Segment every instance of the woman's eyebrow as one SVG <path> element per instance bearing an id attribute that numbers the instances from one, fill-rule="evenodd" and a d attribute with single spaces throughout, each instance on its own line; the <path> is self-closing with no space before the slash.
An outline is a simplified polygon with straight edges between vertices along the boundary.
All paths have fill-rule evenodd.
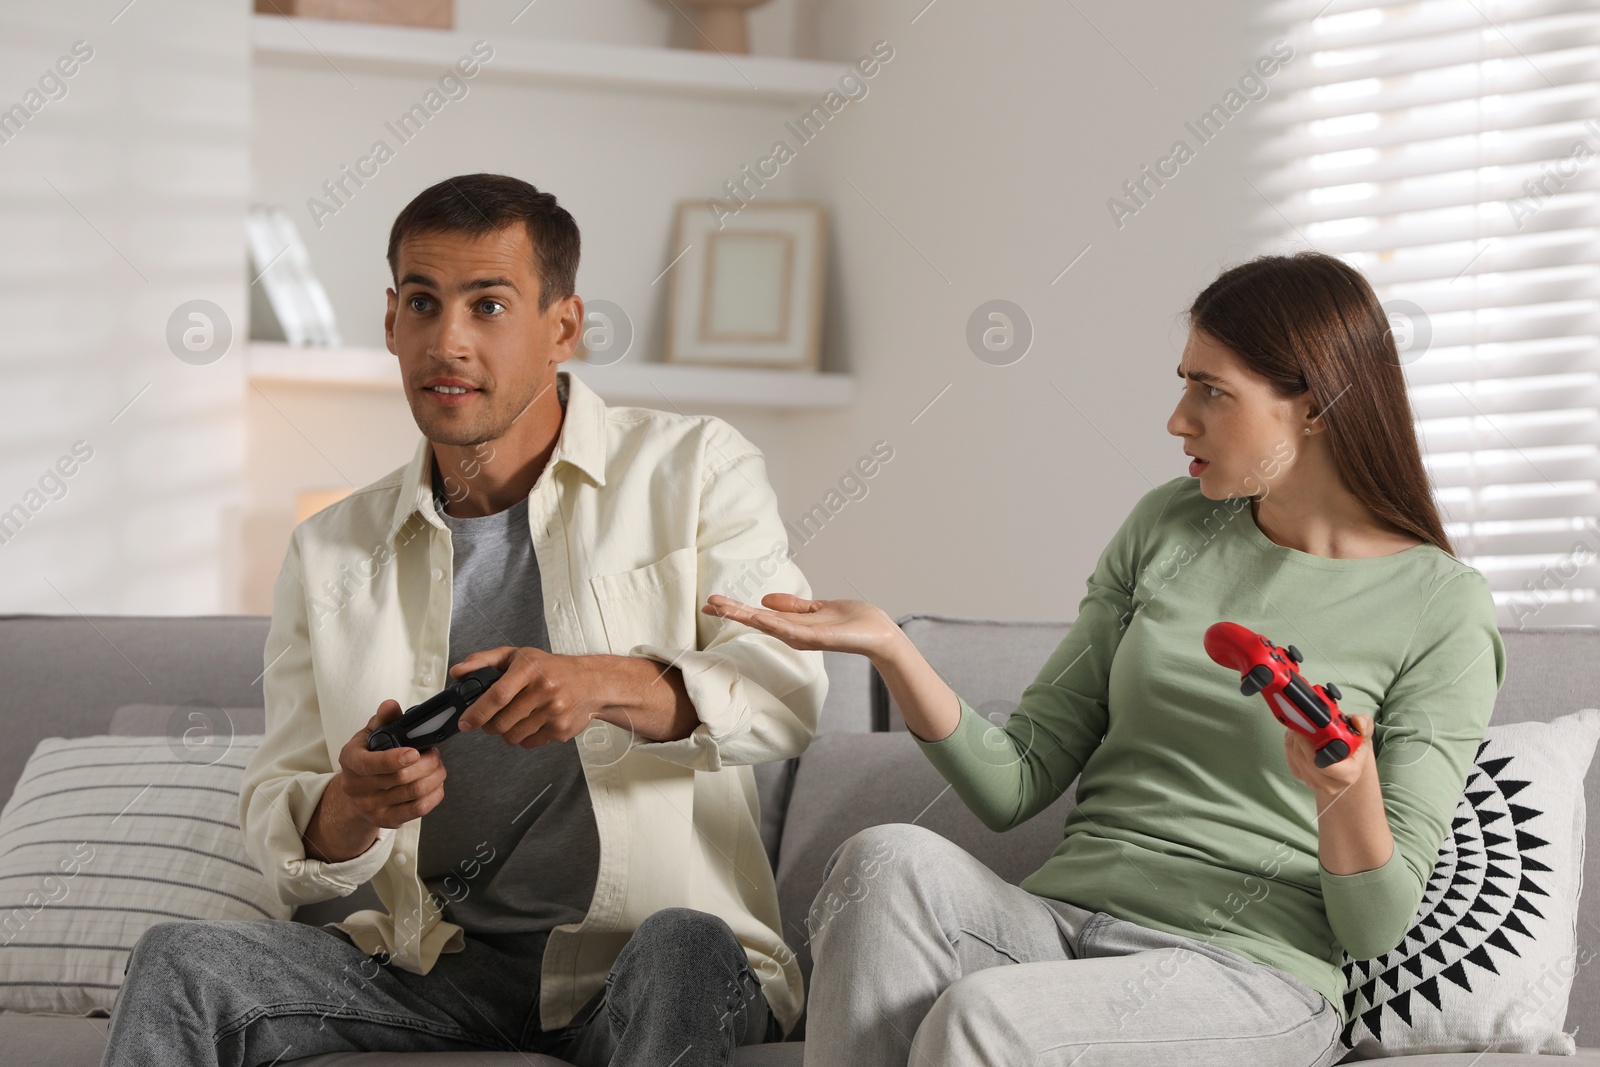
<path id="1" fill-rule="evenodd" d="M 1188 373 L 1187 378 L 1203 384 L 1226 385 L 1227 381 L 1206 371 L 1196 370 Z M 1180 366 L 1176 369 L 1177 376 L 1181 378 L 1186 377 Z"/>

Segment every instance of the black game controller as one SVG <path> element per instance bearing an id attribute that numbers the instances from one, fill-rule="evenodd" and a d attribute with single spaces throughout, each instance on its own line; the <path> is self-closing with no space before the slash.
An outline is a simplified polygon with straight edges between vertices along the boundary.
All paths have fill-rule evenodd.
<path id="1" fill-rule="evenodd" d="M 459 732 L 458 722 L 461 714 L 504 674 L 498 667 L 487 666 L 464 675 L 438 694 L 406 711 L 401 717 L 372 731 L 366 744 L 369 750 L 378 751 L 401 747 L 424 748 L 438 744 Z"/>

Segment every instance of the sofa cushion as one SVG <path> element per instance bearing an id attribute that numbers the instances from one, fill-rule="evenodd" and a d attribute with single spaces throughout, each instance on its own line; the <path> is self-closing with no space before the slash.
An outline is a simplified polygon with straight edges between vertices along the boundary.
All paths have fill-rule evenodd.
<path id="1" fill-rule="evenodd" d="M 987 829 L 967 808 L 922 753 L 909 733 L 903 731 L 866 734 L 826 734 L 819 736 L 799 760 L 776 878 L 786 941 L 795 952 L 808 983 L 811 969 L 808 916 L 823 881 L 823 869 L 837 847 L 858 831 L 874 825 L 896 822 L 916 823 L 934 831 L 961 846 L 1009 882 L 1016 883 L 1042 866 L 1061 840 L 1066 816 L 1073 803 L 1072 789 L 1030 821 L 1004 835 Z"/>
<path id="2" fill-rule="evenodd" d="M 273 1067 L 571 1067 L 566 1061 L 533 1053 L 475 1052 L 456 1053 L 352 1053 L 332 1054 L 289 1061 Z M 773 1043 L 735 1048 L 732 1058 L 732 1067 L 801 1067 L 804 1045 L 799 1043 Z"/>
<path id="3" fill-rule="evenodd" d="M 0 685 L 0 721 L 8 725 L 7 743 L 0 747 L 0 799 L 10 795 L 25 760 L 44 737 L 79 737 L 104 733 L 115 708 L 137 702 L 174 705 L 201 699 L 222 707 L 261 705 L 265 639 L 270 619 L 264 616 L 152 616 L 0 615 L 0 679 L 49 680 L 48 707 L 41 708 L 37 687 L 25 684 Z"/>
<path id="4" fill-rule="evenodd" d="M 1593 952 L 1580 953 L 1575 936 L 1586 818 L 1582 782 L 1600 735 L 1600 710 L 1588 709 L 1545 723 L 1491 724 L 1480 747 L 1413 925 L 1396 949 L 1371 960 L 1345 960 L 1346 1010 L 1352 1015 L 1341 1039 L 1367 1056 L 1482 1050 L 1572 1055 L 1574 1039 L 1562 1030 L 1572 976 Z"/>
<path id="5" fill-rule="evenodd" d="M 10 1067 L 98 1067 L 106 1050 L 107 1019 L 0 1013 L 0 1063 Z M 342 1053 L 280 1061 L 277 1067 L 385 1067 L 392 1064 L 404 1067 L 571 1067 L 566 1061 L 531 1053 L 467 1051 L 448 1053 Z M 733 1067 L 801 1067 L 804 1045 L 794 1042 L 740 1047 L 733 1052 Z M 1582 1058 L 1575 1062 L 1583 1067 Z"/>
<path id="6" fill-rule="evenodd" d="M 946 682 L 982 715 L 1002 722 L 1016 706 L 1024 687 L 1033 682 L 1049 657 L 1071 629 L 1071 622 L 1039 621 L 998 621 L 932 614 L 910 614 L 897 620 L 903 631 Z M 905 731 L 905 725 L 899 709 L 884 690 L 879 697 L 887 712 L 883 729 Z"/>
<path id="7" fill-rule="evenodd" d="M 11 1067 L 98 1067 L 105 1048 L 107 1020 L 0 1012 L 0 1062 Z M 533 1054 L 485 1052 L 403 1054 L 405 1067 L 567 1067 L 566 1062 Z M 1552 1060 L 1534 1055 L 1457 1053 L 1406 1057 L 1404 1067 L 1548 1067 Z M 734 1050 L 733 1067 L 801 1067 L 804 1043 L 792 1042 L 744 1047 Z M 400 1067 L 395 1054 L 347 1052 L 281 1062 L 281 1067 Z M 1579 1048 L 1575 1056 L 1561 1060 L 1564 1067 L 1600 1067 L 1600 1049 Z"/>
<path id="8" fill-rule="evenodd" d="M 867 732 L 872 729 L 871 692 L 871 666 L 864 657 L 828 651 L 823 653 L 828 689 L 816 732 Z M 758 765 L 753 768 L 756 780 L 760 807 L 759 831 L 771 866 L 777 867 L 783 829 L 798 758 Z"/>
<path id="9" fill-rule="evenodd" d="M 195 751 L 202 747 L 222 747 L 231 737 L 242 734 L 265 734 L 265 707 L 220 707 L 205 701 L 195 700 L 175 705 L 141 704 L 122 705 L 113 712 L 108 731 L 112 736 L 167 736 L 179 739 L 186 750 Z"/>
<path id="10" fill-rule="evenodd" d="M 259 735 L 235 737 L 227 751 L 190 753 L 170 738 L 120 738 L 102 735 L 72 740 L 49 738 L 40 743 L 0 818 L 0 974 L 0 1005 L 17 1010 L 74 1013 L 111 1009 L 131 949 L 146 929 L 159 922 L 194 919 L 288 919 L 291 908 L 279 902 L 246 854 L 237 824 L 239 788 L 244 766 L 261 741 Z"/>
<path id="11" fill-rule="evenodd" d="M 173 738 L 178 749 L 190 754 L 197 754 L 225 743 L 226 739 L 242 734 L 264 732 L 264 707 L 221 708 L 196 701 L 183 705 L 132 704 L 119 707 L 112 715 L 110 733 L 115 736 L 163 736 Z M 383 906 L 370 882 L 358 886 L 351 894 L 297 907 L 292 914 L 294 921 L 315 925 L 343 922 L 353 912 L 369 909 L 383 910 Z"/>
<path id="12" fill-rule="evenodd" d="M 873 672 L 869 661 L 862 656 L 831 651 L 823 651 L 825 669 L 828 679 L 828 690 L 819 718 L 818 733 L 833 732 L 869 732 L 873 730 L 871 694 Z"/>
<path id="13" fill-rule="evenodd" d="M 1600 705 L 1600 629 L 1548 628 L 1502 629 L 1507 661 L 1506 675 L 1497 700 L 1491 724 L 1550 720 L 1576 710 Z M 1582 881 L 1585 889 L 1580 904 L 1580 927 L 1590 954 L 1595 950 L 1595 932 L 1600 929 L 1600 842 L 1594 838 L 1600 831 L 1600 760 L 1593 760 L 1583 780 L 1587 812 Z M 1579 1044 L 1600 1046 L 1600 966 L 1579 967 L 1572 984 L 1565 1029 L 1576 1032 Z"/>

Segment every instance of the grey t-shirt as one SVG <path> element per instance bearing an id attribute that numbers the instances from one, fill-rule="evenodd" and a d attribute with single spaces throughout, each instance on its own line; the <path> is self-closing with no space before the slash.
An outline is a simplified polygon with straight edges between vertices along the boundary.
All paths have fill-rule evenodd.
<path id="1" fill-rule="evenodd" d="M 584 918 L 593 895 L 599 860 L 598 832 L 575 739 L 525 749 L 479 729 L 454 736 L 439 747 L 447 772 L 444 800 L 423 817 L 419 847 L 419 875 L 444 906 L 444 918 L 475 934 L 536 933 Z M 497 514 L 461 519 L 444 514 L 446 489 L 435 464 L 433 475 L 435 505 L 452 536 L 453 568 L 449 663 L 456 664 L 472 653 L 501 646 L 549 648 L 540 577 L 529 529 L 526 498 Z"/>

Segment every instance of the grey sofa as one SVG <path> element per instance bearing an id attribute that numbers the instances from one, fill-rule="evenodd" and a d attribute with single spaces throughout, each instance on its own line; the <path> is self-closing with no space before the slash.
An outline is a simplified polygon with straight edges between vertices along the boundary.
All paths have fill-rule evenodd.
<path id="1" fill-rule="evenodd" d="M 764 839 L 773 857 L 786 935 L 810 978 L 804 919 L 821 884 L 823 865 L 839 843 L 867 825 L 914 821 L 955 841 L 1014 883 L 1035 869 L 1055 846 L 1072 792 L 1025 825 L 1003 836 L 986 830 L 964 807 L 918 751 L 883 688 L 860 658 L 828 655 L 830 691 L 817 738 L 802 758 L 760 769 Z M 259 707 L 265 617 L 2 616 L 0 625 L 0 718 L 8 732 L 0 750 L 0 797 L 9 795 L 29 754 L 41 738 L 106 733 L 114 710 L 125 705 L 204 701 L 222 707 Z M 914 614 L 899 622 L 945 678 L 978 710 L 1004 714 L 1067 630 L 1069 623 L 996 622 Z M 1494 713 L 1496 723 L 1545 719 L 1600 702 L 1600 633 L 1591 630 L 1530 629 L 1504 632 L 1510 667 Z M 0 1013 L 0 1063 L 12 1067 L 89 1067 L 101 1061 L 106 1019 Z M 1600 930 L 1600 853 L 1594 797 L 1600 796 L 1599 760 L 1586 783 L 1590 814 L 1580 938 Z M 1600 1040 L 1600 975 L 1592 967 L 1577 972 L 1567 1022 L 1581 1043 Z M 450 1063 L 559 1067 L 559 1061 L 514 1053 L 406 1054 L 415 1067 Z M 734 1061 L 741 1067 L 801 1064 L 803 1025 L 786 1043 L 740 1049 Z M 296 921 L 329 922 L 369 902 L 366 887 L 355 896 L 299 909 Z M 1491 1053 L 1410 1057 L 1415 1065 L 1533 1063 L 1535 1057 Z M 378 1067 L 396 1059 L 390 1054 L 364 1053 L 301 1059 L 300 1064 Z M 1600 1066 L 1600 1048 L 1583 1048 L 1573 1062 Z"/>

